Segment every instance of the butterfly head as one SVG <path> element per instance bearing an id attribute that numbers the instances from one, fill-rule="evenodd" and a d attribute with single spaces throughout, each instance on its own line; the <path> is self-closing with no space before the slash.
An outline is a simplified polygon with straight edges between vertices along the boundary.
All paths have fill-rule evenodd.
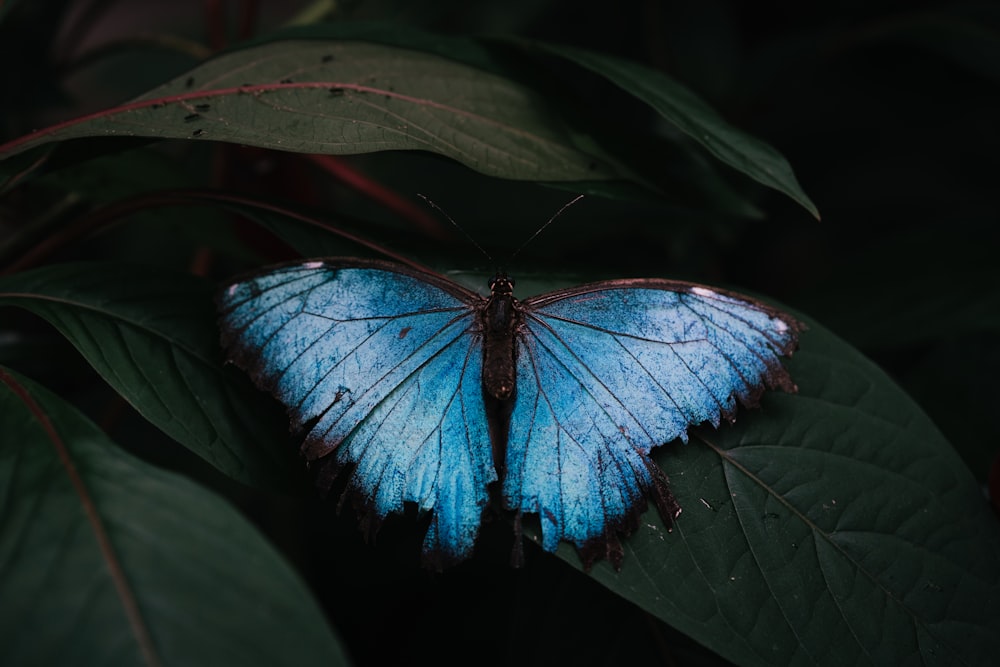
<path id="1" fill-rule="evenodd" d="M 515 281 L 504 273 L 498 272 L 489 280 L 489 287 L 492 295 L 496 296 L 501 295 L 512 295 Z"/>

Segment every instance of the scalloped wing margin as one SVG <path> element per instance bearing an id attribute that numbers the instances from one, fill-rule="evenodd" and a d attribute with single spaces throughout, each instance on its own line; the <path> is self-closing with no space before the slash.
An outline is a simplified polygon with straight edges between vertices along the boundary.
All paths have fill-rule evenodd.
<path id="1" fill-rule="evenodd" d="M 220 292 L 222 342 L 230 361 L 247 372 L 258 386 L 269 391 L 287 407 L 292 430 L 303 435 L 302 451 L 308 460 L 323 462 L 327 475 L 349 471 L 346 494 L 353 496 L 362 524 L 372 535 L 386 516 L 402 512 L 407 501 L 432 515 L 423 549 L 426 562 L 437 568 L 464 559 L 471 553 L 488 500 L 487 485 L 496 479 L 481 387 L 482 340 L 477 328 L 475 296 L 434 277 L 373 261 L 327 260 L 291 264 L 241 279 Z"/>
<path id="2" fill-rule="evenodd" d="M 540 515 L 544 549 L 553 552 L 561 539 L 575 544 L 586 567 L 604 557 L 620 568 L 623 551 L 618 537 L 633 532 L 651 499 L 669 528 L 680 511 L 663 474 L 649 457 L 651 449 L 680 437 L 685 442 L 690 427 L 706 422 L 718 427 L 721 419 L 734 420 L 738 403 L 755 407 L 766 387 L 792 392 L 797 389 L 779 359 L 792 353 L 803 325 L 770 306 L 738 294 L 677 281 L 639 280 L 601 283 L 556 292 L 523 302 L 524 322 L 518 334 L 518 384 L 504 466 L 503 501 L 508 509 Z"/>

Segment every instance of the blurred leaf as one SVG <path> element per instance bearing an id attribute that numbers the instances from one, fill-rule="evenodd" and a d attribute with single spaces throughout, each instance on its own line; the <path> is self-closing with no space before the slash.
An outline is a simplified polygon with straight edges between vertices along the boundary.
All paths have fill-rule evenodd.
<path id="1" fill-rule="evenodd" d="M 979 482 L 985 482 L 992 462 L 1000 453 L 1000 423 L 995 417 L 995 409 L 1000 399 L 1000 389 L 994 379 L 1000 375 L 1000 341 L 996 333 L 982 333 L 956 332 L 955 336 L 947 337 L 937 342 L 906 353 L 907 362 L 898 375 L 901 384 L 949 438 Z"/>
<path id="2" fill-rule="evenodd" d="M 308 25 L 292 25 L 261 35 L 242 44 L 238 48 L 254 47 L 281 41 L 330 41 L 367 42 L 436 55 L 502 76 L 512 78 L 512 73 L 480 40 L 462 35 L 444 35 L 422 30 L 409 23 L 395 23 L 375 20 L 322 21 Z"/>
<path id="3" fill-rule="evenodd" d="M 0 162 L 0 196 L 4 195 L 19 184 L 31 178 L 42 166 L 51 152 L 51 148 L 44 146 L 22 153 Z"/>
<path id="4" fill-rule="evenodd" d="M 4 664 L 221 665 L 346 664 L 346 659 L 319 608 L 296 574 L 241 515 L 219 498 L 179 476 L 159 470 L 121 451 L 92 423 L 49 391 L 0 367 L 0 475 L 5 483 L 0 539 L 0 598 L 0 655 Z"/>
<path id="5" fill-rule="evenodd" d="M 4 2 L 0 3 L 0 22 L 6 19 L 9 12 L 22 0 L 7 0 Z"/>
<path id="6" fill-rule="evenodd" d="M 248 218 L 284 241 L 294 250 L 303 256 L 359 255 L 373 252 L 382 258 L 389 257 L 404 263 L 411 263 L 410 259 L 381 246 L 355 230 L 366 223 L 361 220 L 351 219 L 346 216 L 324 216 L 303 212 L 292 206 L 272 202 L 255 197 L 210 190 L 176 190 L 154 193 L 148 197 L 138 198 L 129 202 L 128 208 L 153 209 L 180 207 L 211 208 L 216 211 L 223 210 Z M 178 217 L 175 210 L 171 217 Z"/>
<path id="7" fill-rule="evenodd" d="M 65 102 L 65 95 L 59 84 L 60 77 L 56 61 L 60 37 L 65 37 L 64 23 L 58 19 L 66 13 L 75 0 L 38 0 L 31 2 L 4 0 L 0 3 L 0 59 L 5 65 L 0 71 L 0 88 L 4 93 L 3 114 L 0 114 L 0 142 L 33 128 L 37 115 L 52 104 Z"/>
<path id="8" fill-rule="evenodd" d="M 685 511 L 669 534 L 652 511 L 645 515 L 648 525 L 627 542 L 625 564 L 619 574 L 603 563 L 592 574 L 611 589 L 732 661 L 747 665 L 900 663 L 985 664 L 1000 651 L 1000 526 L 965 466 L 927 417 L 881 370 L 817 325 L 811 323 L 800 350 L 787 365 L 801 392 L 766 396 L 759 413 L 742 415 L 735 427 L 699 431 L 688 445 L 673 444 L 660 449 L 656 459 L 670 477 L 672 488 Z M 562 544 L 559 555 L 579 566 L 572 548 Z"/>
<path id="9" fill-rule="evenodd" d="M 832 297 L 822 300 L 829 307 L 831 323 L 855 344 L 866 349 L 877 349 L 923 342 L 947 335 L 988 331 L 1000 332 L 1000 276 L 987 271 L 977 271 L 971 266 L 962 274 L 979 273 L 984 282 L 962 280 L 960 275 L 949 275 L 933 269 L 921 274 L 902 273 L 874 283 L 863 284 L 852 279 L 858 290 L 869 290 L 864 299 L 852 298 L 860 292 L 847 290 L 847 284 L 841 286 L 839 301 Z"/>
<path id="10" fill-rule="evenodd" d="M 86 163 L 70 165 L 47 174 L 37 179 L 34 185 L 58 192 L 70 192 L 97 204 L 104 204 L 139 194 L 169 188 L 192 187 L 198 183 L 200 174 L 195 174 L 164 154 L 147 148 L 140 148 L 89 159 Z"/>
<path id="11" fill-rule="evenodd" d="M 784 193 L 818 218 L 818 210 L 799 185 L 789 164 L 779 152 L 764 142 L 731 126 L 708 105 L 691 91 L 663 73 L 634 62 L 577 48 L 532 42 L 530 46 L 566 59 L 607 79 L 652 107 L 667 120 L 704 147 L 723 162 L 763 184 Z"/>
<path id="12" fill-rule="evenodd" d="M 238 375 L 224 372 L 215 325 L 215 314 L 210 287 L 202 281 L 186 275 L 146 266 L 109 263 L 80 263 L 44 267 L 0 279 L 0 305 L 20 306 L 46 319 L 66 337 L 113 388 L 144 417 L 225 474 L 246 484 L 285 488 L 292 477 L 294 456 L 277 409 Z"/>
<path id="13" fill-rule="evenodd" d="M 15 262 L 47 242 L 52 241 L 68 230 L 75 230 L 79 214 L 99 205 L 113 206 L 119 201 L 168 188 L 193 187 L 197 182 L 195 174 L 176 160 L 150 148 L 140 148 L 64 166 L 35 179 L 30 185 L 19 193 L 20 217 L 32 220 L 0 242 L 0 263 Z M 156 206 L 135 207 L 124 214 L 133 224 L 116 228 L 113 239 L 116 256 L 137 257 L 166 266 L 184 266 L 189 262 L 194 248 L 204 245 L 220 246 L 226 238 L 219 211 L 203 207 L 187 211 L 183 217 L 174 211 Z M 146 253 L 151 236 L 160 239 L 155 253 Z M 53 215 L 57 202 L 66 202 L 66 210 Z M 33 208 L 46 211 L 45 215 L 33 214 Z"/>
<path id="14" fill-rule="evenodd" d="M 619 163 L 587 135 L 577 131 L 572 137 L 572 144 L 602 164 L 613 165 L 619 178 L 642 184 L 646 189 L 623 190 L 616 182 L 592 180 L 584 186 L 574 182 L 573 189 L 603 196 L 633 199 L 648 198 L 653 190 L 672 199 L 697 199 L 701 205 L 748 217 L 760 217 L 760 211 L 717 174 L 687 147 L 674 144 L 670 161 L 657 160 L 659 167 L 671 171 L 650 191 L 651 185 L 634 172 L 635 165 Z M 261 38 L 258 43 L 265 43 L 276 38 L 320 40 L 324 39 L 361 40 L 443 56 L 510 79 L 523 80 L 531 75 L 536 63 L 514 63 L 494 51 L 495 40 L 478 40 L 466 37 L 437 35 L 401 25 L 374 22 L 348 21 L 294 28 Z M 724 123 L 699 99 L 700 109 L 713 117 L 716 123 Z M 671 80 L 672 86 L 691 99 L 694 95 Z M 734 128 L 725 126 L 730 134 L 742 134 Z M 601 174 L 591 174 L 587 179 L 606 178 Z M 635 90 L 622 85 L 626 92 L 635 94 Z M 662 94 L 669 95 L 671 91 L 663 90 Z"/>
<path id="15" fill-rule="evenodd" d="M 897 42 L 925 49 L 987 78 L 995 84 L 1000 82 L 1000 12 L 994 3 L 957 3 L 953 6 L 899 14 L 861 27 L 852 37 L 863 45 Z"/>
<path id="16" fill-rule="evenodd" d="M 1000 275 L 995 260 L 995 244 L 978 227 L 976 221 L 951 220 L 949 233 L 942 233 L 940 224 L 929 224 L 925 229 L 909 229 L 837 254 L 838 263 L 830 270 L 836 278 L 821 281 L 799 295 L 797 300 L 809 304 L 812 311 L 821 315 L 830 328 L 859 348 L 867 350 L 882 350 L 927 343 L 949 337 L 985 333 L 1000 333 Z"/>
<path id="17" fill-rule="evenodd" d="M 514 81 L 433 55 L 382 45 L 358 42 L 280 41 L 227 53 L 125 105 L 56 125 L 0 146 L 0 156 L 7 157 L 41 144 L 74 138 L 100 136 L 151 137 L 232 142 L 289 151 L 334 154 L 347 154 L 389 150 L 426 150 L 448 156 L 482 173 L 507 178 L 555 181 L 612 178 L 616 173 L 572 145 L 567 130 L 545 112 L 547 106 L 541 97 Z"/>

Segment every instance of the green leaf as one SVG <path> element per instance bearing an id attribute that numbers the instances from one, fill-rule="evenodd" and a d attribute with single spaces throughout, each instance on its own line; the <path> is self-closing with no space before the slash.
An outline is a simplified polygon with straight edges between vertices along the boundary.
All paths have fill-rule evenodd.
<path id="1" fill-rule="evenodd" d="M 426 150 L 450 157 L 482 173 L 503 178 L 559 181 L 612 178 L 616 174 L 598 159 L 575 148 L 565 127 L 548 113 L 544 98 L 514 81 L 439 56 L 381 44 L 345 41 L 277 41 L 224 54 L 127 104 L 53 126 L 0 146 L 0 159 L 39 145 L 79 137 L 115 136 L 224 141 L 289 151 L 331 154 L 350 154 L 389 150 Z"/>
<path id="2" fill-rule="evenodd" d="M 148 147 L 143 147 L 90 159 L 85 162 L 67 166 L 38 178 L 35 185 L 55 193 L 70 193 L 78 199 L 100 204 L 107 204 L 145 193 L 153 193 L 170 188 L 198 187 L 197 175 L 161 152 Z M 147 213 L 155 215 L 155 209 Z"/>
<path id="3" fill-rule="evenodd" d="M 534 42 L 529 46 L 559 56 L 604 77 L 627 92 L 646 103 L 679 129 L 704 147 L 718 159 L 762 184 L 784 193 L 818 218 L 818 210 L 799 185 L 787 160 L 770 145 L 728 124 L 707 104 L 691 91 L 665 74 L 634 62 L 577 48 Z"/>
<path id="4" fill-rule="evenodd" d="M 179 206 L 200 205 L 217 209 L 224 209 L 252 220 L 284 241 L 293 249 L 305 256 L 313 257 L 343 255 L 355 255 L 366 252 L 366 248 L 374 250 L 381 257 L 392 256 L 391 250 L 383 250 L 358 232 L 352 230 L 364 225 L 364 221 L 349 219 L 341 215 L 333 216 L 332 220 L 299 211 L 290 206 L 243 195 L 211 191 L 176 191 L 163 193 L 158 196 L 157 206 Z M 404 256 L 396 255 L 398 261 L 408 261 Z"/>
<path id="5" fill-rule="evenodd" d="M 193 246 L 219 245 L 225 229 L 220 212 L 204 208 L 190 209 L 182 216 L 159 205 L 157 194 L 168 188 L 193 188 L 198 184 L 191 169 L 149 147 L 145 147 L 93 158 L 58 168 L 37 178 L 29 198 L 44 202 L 53 209 L 66 211 L 61 215 L 49 213 L 33 216 L 44 223 L 23 225 L 0 241 L 0 265 L 16 262 L 64 231 L 79 229 L 73 222 L 73 212 L 104 204 L 104 211 L 115 209 L 118 202 L 124 204 L 119 210 L 119 217 L 127 217 L 132 224 L 118 227 L 115 231 L 115 253 L 119 256 L 137 255 L 162 265 L 184 266 L 189 262 Z M 149 206 L 142 206 L 139 197 L 145 193 L 154 200 Z M 154 253 L 149 253 L 149 238 L 159 238 Z M 128 208 L 129 199 L 138 205 Z M 30 208 L 22 203 L 22 210 Z"/>
<path id="6" fill-rule="evenodd" d="M 738 215 L 756 218 L 763 215 L 755 205 L 742 196 L 697 155 L 693 155 L 693 147 L 673 143 L 671 160 L 661 166 L 668 170 L 663 180 L 669 181 L 669 185 L 662 182 L 653 185 L 635 171 L 635 165 L 619 162 L 587 134 L 580 134 L 578 129 L 572 137 L 572 144 L 597 163 L 615 170 L 615 180 L 594 180 L 606 177 L 602 173 L 593 173 L 582 180 L 567 182 L 562 186 L 573 191 L 613 198 L 644 200 L 656 197 L 684 201 L 696 200 L 701 205 Z M 359 21 L 343 21 L 295 27 L 260 37 L 253 44 L 270 42 L 277 39 L 296 40 L 355 40 L 376 43 L 441 56 L 499 76 L 520 81 L 532 76 L 537 63 L 514 62 L 495 51 L 495 40 L 429 33 L 399 24 Z M 559 187 L 559 182 L 550 182 L 550 186 Z"/>
<path id="7" fill-rule="evenodd" d="M 744 665 L 835 664 L 985 664 L 1000 652 L 1000 526 L 964 464 L 921 411 L 877 366 L 812 322 L 788 368 L 801 389 L 797 395 L 771 394 L 764 399 L 760 412 L 740 415 L 736 426 L 698 430 L 688 445 L 672 444 L 660 449 L 655 459 L 667 473 L 683 511 L 672 533 L 666 532 L 653 511 L 644 516 L 647 525 L 627 542 L 625 562 L 620 574 L 603 564 L 592 573 L 601 583 L 730 660 Z M 578 566 L 576 554 L 563 544 L 559 555 Z"/>
<path id="8" fill-rule="evenodd" d="M 294 458 L 276 408 L 238 375 L 225 373 L 218 345 L 211 288 L 202 280 L 150 266 L 107 263 L 79 263 L 45 267 L 0 279 L 0 305 L 15 305 L 34 312 L 57 328 L 116 391 L 149 421 L 227 475 L 247 484 L 286 489 L 292 476 Z"/>
<path id="9" fill-rule="evenodd" d="M 204 665 L 346 664 L 346 659 L 319 608 L 293 570 L 239 513 L 219 498 L 179 476 L 151 466 L 121 451 L 90 421 L 49 391 L 0 367 L 0 476 L 4 481 L 0 538 L 0 599 L 0 662 L 11 665 L 43 664 Z"/>
<path id="10" fill-rule="evenodd" d="M 7 159 L 0 161 L 0 196 L 4 195 L 23 181 L 30 179 L 35 172 L 45 163 L 47 156 L 51 151 L 51 147 L 39 147 L 34 150 L 24 152 Z"/>

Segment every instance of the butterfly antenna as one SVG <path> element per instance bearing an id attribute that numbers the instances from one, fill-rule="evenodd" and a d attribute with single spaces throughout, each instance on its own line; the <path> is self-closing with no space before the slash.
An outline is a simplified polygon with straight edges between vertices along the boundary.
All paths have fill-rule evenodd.
<path id="1" fill-rule="evenodd" d="M 490 264 L 494 263 L 492 256 L 483 249 L 469 233 L 456 222 L 451 217 L 447 212 L 423 194 L 417 193 L 419 197 L 425 201 L 430 207 L 437 211 L 442 215 L 476 248 L 484 255 Z"/>
<path id="2" fill-rule="evenodd" d="M 543 231 L 551 224 L 567 209 L 584 197 L 584 194 L 580 194 L 562 206 L 556 213 L 516 250 L 509 256 L 511 260 Z"/>

